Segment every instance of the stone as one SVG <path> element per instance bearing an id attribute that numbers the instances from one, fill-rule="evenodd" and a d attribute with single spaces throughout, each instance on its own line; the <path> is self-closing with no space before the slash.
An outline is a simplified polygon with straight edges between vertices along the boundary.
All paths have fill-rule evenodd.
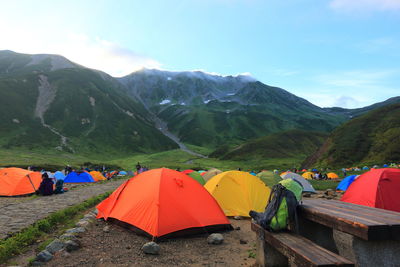
<path id="1" fill-rule="evenodd" d="M 328 196 L 333 196 L 335 193 L 332 189 L 328 189 L 323 193 Z"/>
<path id="2" fill-rule="evenodd" d="M 41 266 L 45 263 L 37 261 L 33 261 L 30 265 L 31 266 Z"/>
<path id="3" fill-rule="evenodd" d="M 98 214 L 98 210 L 96 209 L 94 209 L 93 212 L 97 217 Z"/>
<path id="4" fill-rule="evenodd" d="M 85 215 L 84 216 L 85 219 L 90 219 L 88 220 L 92 219 L 95 219 L 96 216 L 94 214 L 90 213 L 89 213 Z"/>
<path id="5" fill-rule="evenodd" d="M 74 234 L 70 233 L 67 233 L 62 235 L 58 238 L 61 239 L 65 239 L 63 240 L 68 239 L 66 240 L 71 239 L 76 239 L 76 236 Z"/>
<path id="6" fill-rule="evenodd" d="M 75 227 L 77 228 L 72 228 L 67 230 L 65 233 L 82 233 L 86 231 L 85 228 L 81 227 Z"/>
<path id="7" fill-rule="evenodd" d="M 109 226 L 105 226 L 103 229 L 103 232 L 107 233 L 110 232 L 110 227 Z"/>
<path id="8" fill-rule="evenodd" d="M 240 216 L 234 216 L 233 219 L 237 220 L 241 220 L 243 218 Z"/>
<path id="9" fill-rule="evenodd" d="M 235 230 L 240 230 L 242 229 L 238 226 L 233 229 Z"/>
<path id="10" fill-rule="evenodd" d="M 142 251 L 146 254 L 158 255 L 160 251 L 160 247 L 157 243 L 153 242 L 147 242 L 149 243 L 145 243 L 142 247 Z"/>
<path id="11" fill-rule="evenodd" d="M 223 235 L 218 233 L 214 233 L 210 235 L 209 235 L 207 239 L 208 244 L 216 244 L 214 245 L 222 244 L 224 240 Z"/>
<path id="12" fill-rule="evenodd" d="M 69 240 L 65 242 L 65 248 L 67 252 L 69 252 L 77 250 L 80 248 L 80 244 L 79 243 L 72 240 Z"/>
<path id="13" fill-rule="evenodd" d="M 49 251 L 45 250 L 41 251 L 36 257 L 36 261 L 42 262 L 46 262 L 50 261 L 53 257 L 53 256 Z"/>
<path id="14" fill-rule="evenodd" d="M 240 238 L 240 242 L 239 240 L 240 244 L 247 244 L 248 242 L 248 241 L 241 239 Z"/>
<path id="15" fill-rule="evenodd" d="M 65 247 L 65 243 L 58 239 L 55 239 L 55 240 L 51 242 L 51 243 L 47 245 L 45 249 L 52 254 L 53 254 L 58 251 L 59 251 Z"/>
<path id="16" fill-rule="evenodd" d="M 303 193 L 303 197 L 307 197 L 307 198 L 311 197 L 311 193 Z"/>
<path id="17" fill-rule="evenodd" d="M 89 226 L 89 222 L 85 220 L 81 220 L 77 222 L 76 225 L 76 226 L 81 227 L 88 227 Z"/>

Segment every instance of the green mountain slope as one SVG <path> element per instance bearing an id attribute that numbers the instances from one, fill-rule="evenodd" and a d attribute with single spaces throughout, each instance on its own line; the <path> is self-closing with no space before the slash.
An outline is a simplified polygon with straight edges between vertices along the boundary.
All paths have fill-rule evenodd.
<path id="1" fill-rule="evenodd" d="M 369 112 L 348 122 L 334 130 L 334 131 L 317 153 L 305 161 L 304 166 L 310 166 L 314 165 L 336 167 L 344 167 L 359 164 L 375 164 L 400 161 L 400 104 L 393 104 Z"/>
<path id="2" fill-rule="evenodd" d="M 210 157 L 217 157 L 224 160 L 249 160 L 262 159 L 285 158 L 302 158 L 304 159 L 316 151 L 322 144 L 328 135 L 320 132 L 313 132 L 301 130 L 290 130 L 251 140 L 243 144 L 232 149 L 227 149 L 226 147 L 222 147 L 211 154 Z"/>
<path id="3" fill-rule="evenodd" d="M 107 74 L 85 68 L 73 63 L 62 57 L 51 55 L 27 55 L 6 51 L 0 51 L 0 146 L 7 149 L 18 148 L 38 149 L 44 147 L 78 153 L 105 153 L 121 154 L 139 152 L 150 152 L 161 151 L 176 148 L 176 144 L 155 129 L 148 113 L 141 103 L 126 96 L 121 88 L 121 84 Z"/>
<path id="4" fill-rule="evenodd" d="M 153 70 L 141 70 L 118 80 L 128 88 L 128 93 L 133 97 L 140 99 L 149 109 L 168 124 L 168 128 L 184 142 L 200 146 L 217 147 L 226 143 L 231 144 L 239 144 L 247 140 L 291 129 L 296 129 L 329 132 L 347 119 L 342 115 L 333 115 L 329 112 L 312 104 L 307 101 L 279 88 L 266 85 L 246 76 L 217 76 L 199 72 L 172 72 Z"/>

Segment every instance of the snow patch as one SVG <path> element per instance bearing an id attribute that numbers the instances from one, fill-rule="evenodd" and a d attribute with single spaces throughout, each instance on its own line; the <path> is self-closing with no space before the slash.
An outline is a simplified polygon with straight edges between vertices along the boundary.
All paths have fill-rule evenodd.
<path id="1" fill-rule="evenodd" d="M 91 106 L 95 107 L 93 106 L 95 106 L 95 102 L 96 102 L 94 98 L 93 97 L 89 97 L 89 99 Z"/>
<path id="2" fill-rule="evenodd" d="M 184 102 L 180 103 L 180 105 L 187 105 L 185 104 L 187 103 Z"/>
<path id="3" fill-rule="evenodd" d="M 158 104 L 163 105 L 171 103 L 171 100 L 165 99 L 163 100 Z"/>
<path id="4" fill-rule="evenodd" d="M 167 80 L 170 81 L 173 79 L 171 77 L 167 77 Z"/>
<path id="5" fill-rule="evenodd" d="M 208 104 L 211 100 L 206 100 L 202 102 L 204 102 L 204 104 Z"/>
<path id="6" fill-rule="evenodd" d="M 235 95 L 235 93 L 228 93 L 227 96 L 231 96 Z"/>
<path id="7" fill-rule="evenodd" d="M 81 120 L 81 124 L 84 125 L 85 124 L 89 124 L 90 123 L 90 119 L 88 118 L 82 118 Z"/>
<path id="8" fill-rule="evenodd" d="M 15 118 L 11 121 L 18 124 L 21 122 L 17 119 Z"/>

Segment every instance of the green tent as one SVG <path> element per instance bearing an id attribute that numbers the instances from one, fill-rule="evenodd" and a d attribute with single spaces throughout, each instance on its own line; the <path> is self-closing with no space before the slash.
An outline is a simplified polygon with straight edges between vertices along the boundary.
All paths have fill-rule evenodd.
<path id="1" fill-rule="evenodd" d="M 188 174 L 191 178 L 192 178 L 199 182 L 202 185 L 206 184 L 205 183 L 205 181 L 201 175 L 200 173 L 199 175 L 199 173 L 195 171 Z"/>
<path id="2" fill-rule="evenodd" d="M 270 171 L 263 171 L 259 173 L 258 172 L 257 177 L 259 177 L 267 186 L 271 187 L 276 184 L 280 182 L 282 179 L 279 175 Z"/>

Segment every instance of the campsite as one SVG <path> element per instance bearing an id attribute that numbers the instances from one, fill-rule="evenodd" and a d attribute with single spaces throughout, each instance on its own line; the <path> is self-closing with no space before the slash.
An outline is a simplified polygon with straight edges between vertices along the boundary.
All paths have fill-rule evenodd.
<path id="1" fill-rule="evenodd" d="M 400 25 L 400 0 L 300 0 L 296 1 L 264 0 L 127 0 L 113 1 L 22 0 L 18 1 L 0 1 L 0 267 L 28 267 L 32 266 L 79 267 L 165 266 L 200 267 L 328 266 L 385 267 L 400 266 L 400 35 L 396 25 Z"/>

